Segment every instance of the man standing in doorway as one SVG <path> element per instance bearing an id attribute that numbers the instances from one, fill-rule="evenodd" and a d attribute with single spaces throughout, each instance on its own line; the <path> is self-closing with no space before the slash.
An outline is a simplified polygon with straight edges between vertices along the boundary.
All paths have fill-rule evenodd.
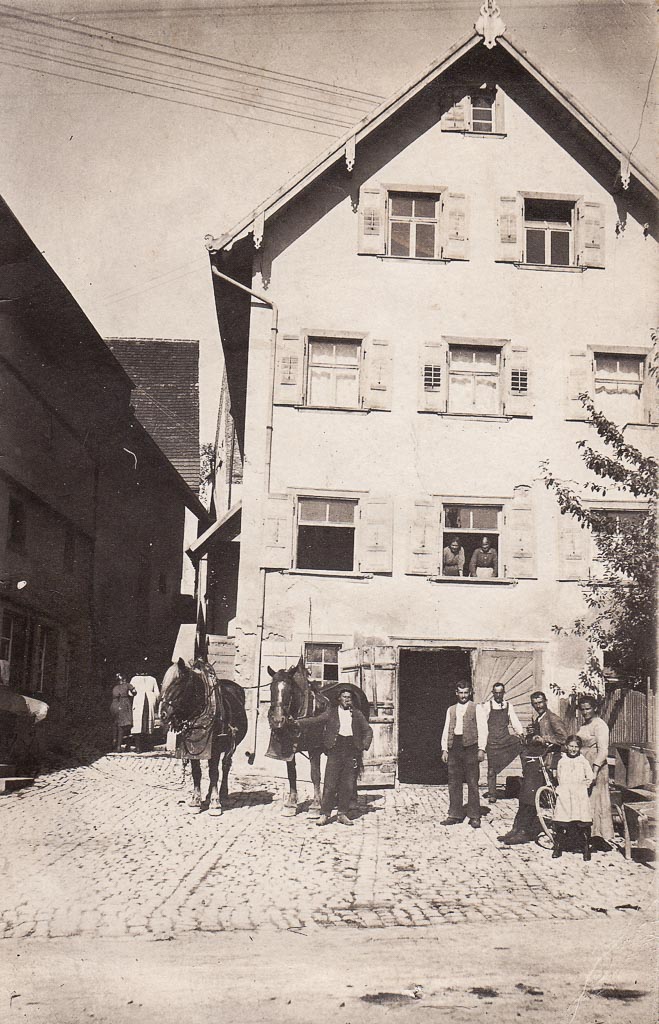
<path id="1" fill-rule="evenodd" d="M 478 788 L 479 764 L 485 759 L 488 733 L 486 716 L 483 707 L 474 703 L 471 684 L 464 680 L 458 682 L 456 688 L 457 703 L 448 709 L 441 740 L 442 760 L 448 767 L 449 810 L 448 817 L 442 821 L 441 825 L 451 825 L 461 823 L 464 817 L 463 802 L 463 785 L 467 785 L 468 797 L 466 809 L 470 827 L 480 828 L 480 804 Z"/>
<path id="2" fill-rule="evenodd" d="M 505 698 L 505 688 L 503 683 L 495 683 L 492 688 L 492 696 L 484 705 L 488 723 L 487 757 L 488 766 L 487 777 L 487 795 L 489 803 L 495 803 L 497 799 L 497 775 L 520 754 L 523 729 L 513 706 Z"/>

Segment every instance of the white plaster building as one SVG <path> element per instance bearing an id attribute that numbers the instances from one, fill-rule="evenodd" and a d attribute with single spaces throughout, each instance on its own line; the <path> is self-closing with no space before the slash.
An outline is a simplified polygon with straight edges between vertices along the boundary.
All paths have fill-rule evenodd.
<path id="1" fill-rule="evenodd" d="M 226 514 L 215 540 L 242 514 L 235 627 L 236 679 L 251 690 L 251 749 L 260 760 L 267 738 L 268 666 L 290 666 L 302 653 L 316 678 L 359 675 L 376 705 L 371 780 L 442 781 L 438 735 L 458 678 L 471 677 L 481 700 L 495 679 L 502 678 L 524 721 L 532 689 L 572 688 L 584 655 L 578 643 L 555 636 L 552 625 L 569 624 L 582 605 L 578 581 L 589 573 L 590 538 L 561 513 L 541 480 L 540 463 L 548 458 L 558 475 L 577 480 L 584 474 L 575 443 L 588 432 L 578 394 L 588 389 L 643 451 L 656 442 L 656 385 L 647 373 L 656 295 L 655 181 L 505 33 L 494 4 L 472 33 L 229 232 L 209 243 L 231 404 L 244 462 L 241 503 L 232 510 L 216 495 L 217 515 Z M 471 557 L 485 535 L 490 543 L 489 572 L 477 571 Z M 443 551 L 455 537 L 465 556 L 452 575 Z M 630 503 L 608 497 L 606 507 L 628 511 Z"/>

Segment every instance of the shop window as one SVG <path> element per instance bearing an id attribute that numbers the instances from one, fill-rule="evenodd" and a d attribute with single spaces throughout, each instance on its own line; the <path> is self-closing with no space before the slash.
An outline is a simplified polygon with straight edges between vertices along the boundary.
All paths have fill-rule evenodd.
<path id="1" fill-rule="evenodd" d="M 311 680 L 323 685 L 327 685 L 338 681 L 338 653 L 341 648 L 341 644 L 314 643 L 305 643 L 305 664 Z"/>
<path id="2" fill-rule="evenodd" d="M 491 347 L 449 345 L 449 372 L 448 411 L 454 413 L 494 415 L 501 412 L 500 381 L 501 359 L 501 350 Z"/>
<path id="3" fill-rule="evenodd" d="M 530 264 L 558 266 L 570 266 L 575 263 L 573 239 L 575 202 L 544 199 L 526 198 L 524 204 L 525 262 Z"/>
<path id="4" fill-rule="evenodd" d="M 357 502 L 352 500 L 316 498 L 300 498 L 298 502 L 297 540 L 296 547 L 296 567 L 299 569 L 352 572 L 355 566 L 355 523 Z"/>
<path id="5" fill-rule="evenodd" d="M 499 577 L 500 534 L 502 510 L 501 506 L 444 504 L 443 509 L 442 566 L 442 576 L 457 576 L 481 579 Z"/>

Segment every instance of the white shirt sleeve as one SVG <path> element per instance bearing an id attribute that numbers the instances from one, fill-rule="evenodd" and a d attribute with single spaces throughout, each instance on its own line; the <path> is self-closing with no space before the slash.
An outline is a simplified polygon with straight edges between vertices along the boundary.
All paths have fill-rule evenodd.
<path id="1" fill-rule="evenodd" d="M 478 736 L 478 750 L 485 750 L 487 743 L 488 734 L 487 713 L 485 707 L 477 703 L 476 708 L 477 734 Z"/>
<path id="2" fill-rule="evenodd" d="M 446 715 L 445 722 L 442 734 L 441 741 L 441 748 L 443 752 L 448 752 L 448 739 L 449 725 L 450 709 L 448 709 Z"/>
<path id="3" fill-rule="evenodd" d="M 523 735 L 523 728 L 516 713 L 512 703 L 508 702 L 509 717 L 510 723 L 514 732 L 519 736 Z"/>

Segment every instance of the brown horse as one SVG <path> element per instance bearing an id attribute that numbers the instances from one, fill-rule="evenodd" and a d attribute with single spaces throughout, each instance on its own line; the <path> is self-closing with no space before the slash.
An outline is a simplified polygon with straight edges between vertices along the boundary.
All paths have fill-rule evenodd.
<path id="1" fill-rule="evenodd" d="M 321 688 L 310 678 L 301 656 L 297 664 L 288 669 L 275 672 L 268 665 L 268 672 L 271 677 L 271 701 L 268 717 L 271 730 L 270 742 L 266 755 L 287 762 L 289 793 L 284 805 L 282 814 L 293 817 L 297 812 L 298 797 L 295 754 L 308 752 L 314 795 L 308 812 L 310 817 L 316 818 L 320 815 L 321 793 L 320 757 L 323 752 L 322 742 L 323 726 L 314 727 L 313 720 L 330 706 L 328 692 L 338 693 L 338 683 Z M 355 704 L 368 718 L 370 706 L 365 694 L 359 687 L 350 685 L 356 699 Z M 296 720 L 305 719 L 305 728 L 301 730 Z"/>
<path id="2" fill-rule="evenodd" d="M 244 690 L 231 680 L 217 679 L 212 665 L 199 659 L 188 666 L 181 658 L 168 669 L 163 680 L 160 711 L 162 723 L 177 732 L 176 757 L 190 760 L 193 788 L 189 806 L 195 813 L 202 810 L 201 783 L 201 760 L 208 760 L 209 786 L 209 814 L 215 816 L 222 815 L 222 805 L 228 801 L 228 779 L 234 752 L 247 733 Z M 219 761 L 222 755 L 222 781 L 218 793 Z"/>

